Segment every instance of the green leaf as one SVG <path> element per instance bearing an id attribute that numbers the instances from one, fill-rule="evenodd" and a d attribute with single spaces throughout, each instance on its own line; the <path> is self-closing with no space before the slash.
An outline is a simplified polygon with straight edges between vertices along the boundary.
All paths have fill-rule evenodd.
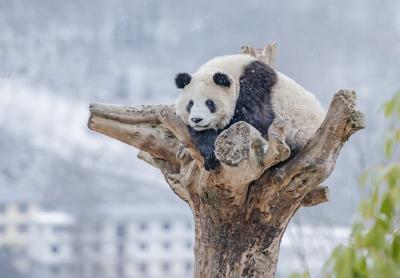
<path id="1" fill-rule="evenodd" d="M 305 272 L 303 273 L 294 273 L 289 276 L 289 278 L 310 278 L 310 276 L 309 272 Z"/>
<path id="2" fill-rule="evenodd" d="M 400 263 L 400 234 L 398 233 L 394 235 L 393 238 L 391 245 L 391 253 L 394 259 L 397 263 Z"/>
<path id="3" fill-rule="evenodd" d="M 380 212 L 384 214 L 387 218 L 388 221 L 391 221 L 394 213 L 395 207 L 389 194 L 387 194 L 385 195 L 380 208 Z"/>
<path id="4" fill-rule="evenodd" d="M 354 271 L 353 277 L 357 277 L 359 278 L 363 277 L 367 277 L 367 265 L 365 256 L 358 254 L 358 257 L 355 258 L 353 266 L 353 273 Z M 360 253 L 359 251 L 358 253 Z"/>
<path id="5" fill-rule="evenodd" d="M 366 170 L 364 173 L 363 172 L 359 178 L 359 182 L 361 186 L 365 186 L 367 183 L 369 176 L 369 174 Z"/>
<path id="6" fill-rule="evenodd" d="M 392 138 L 387 138 L 385 142 L 385 149 L 384 147 L 385 156 L 389 158 L 392 156 L 393 150 L 394 142 Z"/>
<path id="7" fill-rule="evenodd" d="M 354 252 L 351 248 L 346 248 L 343 253 L 342 257 L 336 263 L 335 267 L 335 271 L 337 275 L 337 277 L 344 278 L 353 278 L 352 266 L 353 260 L 352 260 Z"/>
<path id="8" fill-rule="evenodd" d="M 371 229 L 366 235 L 366 242 L 365 242 L 367 247 L 370 248 L 380 250 L 378 249 L 384 248 L 386 244 L 385 239 L 385 235 L 384 231 L 380 225 L 376 225 L 371 228 Z"/>
<path id="9" fill-rule="evenodd" d="M 383 109 L 384 109 L 384 113 L 385 117 L 387 117 L 391 116 L 394 110 L 395 106 L 395 100 L 392 100 L 388 101 L 384 104 Z"/>
<path id="10" fill-rule="evenodd" d="M 396 142 L 400 142 L 400 129 L 396 129 L 394 132 L 394 137 L 396 141 Z"/>
<path id="11" fill-rule="evenodd" d="M 394 119 L 394 126 L 396 126 L 386 138 L 386 143 L 384 147 L 384 152 L 387 158 L 391 158 L 383 166 L 375 167 L 360 177 L 360 184 L 364 185 L 363 189 L 364 193 L 359 208 L 360 215 L 354 223 L 352 227 L 351 236 L 347 246 L 340 245 L 334 249 L 329 259 L 324 265 L 323 277 L 348 278 L 385 278 L 400 277 L 400 233 L 398 223 L 395 224 L 394 218 L 400 211 L 400 165 L 398 157 L 391 157 L 393 153 L 397 153 L 397 148 L 400 141 L 399 117 Z M 395 116 L 396 111 L 400 117 L 400 91 L 398 91 L 390 101 L 386 102 L 383 108 L 386 116 Z M 299 278 L 305 274 L 298 274 L 301 276 L 291 276 Z"/>
<path id="12" fill-rule="evenodd" d="M 356 223 L 353 223 L 351 233 L 351 237 L 356 237 L 360 236 L 363 230 L 364 230 L 364 226 L 363 223 L 358 222 L 354 222 Z"/>

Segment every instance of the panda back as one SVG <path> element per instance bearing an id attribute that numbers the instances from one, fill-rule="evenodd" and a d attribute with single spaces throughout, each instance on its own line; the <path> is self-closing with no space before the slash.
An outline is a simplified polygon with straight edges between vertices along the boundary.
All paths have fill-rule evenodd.
<path id="1" fill-rule="evenodd" d="M 248 54 L 237 54 L 233 55 L 219 56 L 214 58 L 210 60 L 201 66 L 194 75 L 198 74 L 209 73 L 213 73 L 217 71 L 222 71 L 220 72 L 228 73 L 233 79 L 237 84 L 246 66 L 247 66 L 258 59 Z"/>
<path id="2" fill-rule="evenodd" d="M 245 121 L 251 124 L 256 128 L 265 136 L 271 123 L 274 118 L 278 118 L 282 120 L 288 133 L 287 142 L 290 146 L 292 150 L 303 147 L 320 126 L 324 118 L 325 113 L 320 103 L 313 95 L 292 79 L 282 73 L 276 71 L 264 64 L 266 68 L 260 67 L 256 68 L 260 62 L 253 56 L 246 54 L 239 54 L 215 57 L 204 64 L 195 72 L 194 76 L 207 76 L 219 71 L 227 73 L 232 77 L 236 87 L 237 102 L 235 112 L 230 122 L 226 128 L 238 121 Z M 270 79 L 272 71 L 276 73 L 276 80 L 271 88 L 260 85 L 259 80 Z"/>
<path id="3" fill-rule="evenodd" d="M 317 130 L 320 126 L 325 116 L 325 112 L 320 103 L 313 94 L 304 89 L 303 87 L 283 73 L 277 72 L 277 81 L 271 90 L 271 104 L 276 118 L 282 119 L 285 124 L 285 128 L 288 132 L 288 136 L 287 140 L 292 149 L 300 148 L 304 146 Z"/>

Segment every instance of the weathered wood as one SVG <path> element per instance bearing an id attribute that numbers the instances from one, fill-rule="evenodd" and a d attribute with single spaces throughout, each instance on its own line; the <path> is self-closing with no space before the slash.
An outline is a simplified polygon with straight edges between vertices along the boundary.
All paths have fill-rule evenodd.
<path id="1" fill-rule="evenodd" d="M 173 174 L 179 173 L 179 168 L 180 167 L 175 164 L 171 163 L 171 161 L 162 159 L 156 157 L 151 155 L 151 154 L 144 151 L 140 151 L 137 156 L 140 159 L 144 161 L 150 165 L 160 170 L 164 175 Z"/>
<path id="2" fill-rule="evenodd" d="M 213 172 L 206 171 L 203 166 L 203 159 L 192 139 L 186 126 L 175 113 L 174 106 L 152 106 L 130 107 L 99 105 L 91 106 L 90 128 L 141 149 L 138 157 L 160 170 L 173 191 L 188 204 L 192 210 L 195 222 L 195 277 L 274 277 L 278 257 L 280 241 L 291 218 L 300 207 L 308 207 L 328 201 L 328 188 L 319 185 L 331 174 L 341 148 L 351 135 L 365 125 L 363 115 L 355 109 L 355 93 L 343 89 L 335 95 L 321 127 L 302 150 L 294 156 L 289 158 L 290 151 L 285 142 L 285 132 L 283 123 L 276 121 L 270 127 L 267 140 L 253 127 L 244 122 L 236 123 L 220 134 L 216 141 L 216 155 L 222 164 Z M 242 53 L 248 53 L 271 64 L 275 61 L 276 45 L 268 45 L 260 51 L 248 46 L 242 49 Z"/>
<path id="3" fill-rule="evenodd" d="M 158 117 L 161 122 L 172 132 L 173 132 L 178 139 L 187 149 L 198 166 L 203 166 L 203 158 L 192 139 L 190 135 L 188 127 L 184 123 L 179 117 L 176 113 L 174 106 L 166 106 L 160 110 Z"/>
<path id="4" fill-rule="evenodd" d="M 97 103 L 92 103 L 89 108 L 91 114 L 101 117 L 110 119 L 115 120 L 122 123 L 133 124 L 145 124 L 143 123 L 152 124 L 158 124 L 159 122 L 158 116 L 161 110 L 161 109 L 165 107 L 164 105 L 152 105 L 130 106 L 126 106 L 109 104 Z"/>
<path id="5" fill-rule="evenodd" d="M 276 62 L 277 50 L 277 46 L 276 42 L 274 42 L 270 44 L 267 44 L 264 48 L 260 49 L 256 49 L 251 46 L 242 46 L 241 51 L 241 52 L 245 54 L 249 54 L 255 57 L 259 60 L 269 65 L 274 68 L 276 67 Z"/>
<path id="6" fill-rule="evenodd" d="M 305 207 L 315 206 L 316 205 L 330 201 L 329 200 L 329 188 L 326 186 L 318 186 L 318 187 L 312 190 L 308 193 L 305 196 L 302 202 L 302 206 Z"/>
<path id="7" fill-rule="evenodd" d="M 221 164 L 218 174 L 218 179 L 221 185 L 232 190 L 235 188 L 235 197 L 237 198 L 247 191 L 244 187 L 248 187 L 249 183 L 259 178 L 266 169 L 288 158 L 290 154 L 290 150 L 288 146 L 285 142 L 285 135 L 283 129 L 277 121 L 274 121 L 269 130 L 268 134 L 269 142 L 263 138 L 260 132 L 245 122 L 240 122 L 236 123 L 226 130 L 221 133 L 218 137 L 215 144 L 215 154 Z"/>
<path id="8" fill-rule="evenodd" d="M 91 114 L 89 118 L 88 125 L 89 128 L 142 150 L 156 157 L 169 161 L 177 167 L 180 165 L 176 159 L 175 155 L 180 143 L 172 133 L 160 124 L 130 124 L 119 121 L 119 119 L 112 117 L 106 117 L 107 113 L 104 111 L 103 115 L 95 114 Z"/>

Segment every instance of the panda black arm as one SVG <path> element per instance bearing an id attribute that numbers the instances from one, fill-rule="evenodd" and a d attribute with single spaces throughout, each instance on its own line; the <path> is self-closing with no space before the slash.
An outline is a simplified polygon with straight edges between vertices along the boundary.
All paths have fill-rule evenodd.
<path id="1" fill-rule="evenodd" d="M 201 131 L 197 131 L 190 127 L 189 128 L 190 134 L 203 157 L 204 157 L 204 165 L 205 169 L 209 171 L 211 170 L 215 170 L 219 163 L 215 156 L 214 151 L 215 147 L 215 143 L 218 133 L 216 130 L 212 129 Z"/>
<path id="2" fill-rule="evenodd" d="M 277 76 L 275 71 L 266 64 L 259 61 L 255 61 L 246 66 L 240 78 L 240 90 L 235 109 L 235 113 L 229 125 L 229 126 L 239 121 L 245 121 L 257 129 L 264 135 L 266 135 L 271 124 L 275 116 L 271 104 L 271 88 L 277 83 Z"/>

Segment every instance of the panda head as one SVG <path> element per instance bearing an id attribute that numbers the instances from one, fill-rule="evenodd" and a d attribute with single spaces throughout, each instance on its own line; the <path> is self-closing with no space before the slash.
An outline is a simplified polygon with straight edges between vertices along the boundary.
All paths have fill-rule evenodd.
<path id="1" fill-rule="evenodd" d="M 235 85 L 232 78 L 229 74 L 219 71 L 208 71 L 206 72 L 197 72 L 192 76 L 187 73 L 180 73 L 176 75 L 175 82 L 177 87 L 182 91 L 176 102 L 176 109 L 177 113 L 183 121 L 194 129 L 198 131 L 209 129 L 220 129 L 226 126 L 233 116 L 237 97 L 235 91 Z"/>

